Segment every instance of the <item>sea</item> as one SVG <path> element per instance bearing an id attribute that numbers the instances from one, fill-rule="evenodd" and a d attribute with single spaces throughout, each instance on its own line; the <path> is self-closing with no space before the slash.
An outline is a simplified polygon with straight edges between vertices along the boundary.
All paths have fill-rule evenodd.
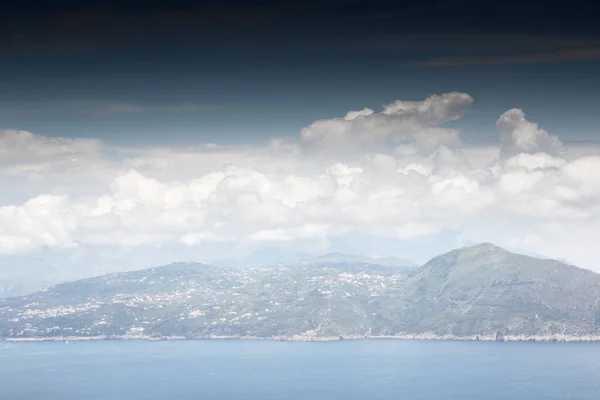
<path id="1" fill-rule="evenodd" d="M 190 400 L 195 399 L 234 400 L 309 400 L 328 399 L 353 400 L 378 399 L 411 400 L 600 400 L 600 343 L 486 342 L 422 341 L 370 339 L 322 342 L 237 341 L 233 340 L 149 341 L 127 341 L 123 340 L 54 342 L 0 342 L 0 400 L 49 400 L 82 399 L 144 400 Z"/>

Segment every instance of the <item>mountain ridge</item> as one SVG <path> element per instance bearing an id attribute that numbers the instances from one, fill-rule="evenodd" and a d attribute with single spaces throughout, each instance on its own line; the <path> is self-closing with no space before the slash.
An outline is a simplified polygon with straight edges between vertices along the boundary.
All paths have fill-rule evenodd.
<path id="1" fill-rule="evenodd" d="M 55 340 L 65 337 L 94 338 L 246 338 L 304 340 L 324 340 L 328 338 L 395 337 L 406 338 L 435 338 L 495 340 L 499 338 L 588 340 L 600 336 L 600 275 L 556 260 L 536 258 L 510 252 L 489 242 L 453 250 L 435 257 L 419 268 L 408 270 L 401 268 L 348 263 L 348 258 L 339 263 L 299 264 L 267 268 L 238 269 L 195 263 L 174 263 L 144 270 L 110 274 L 62 284 L 26 296 L 0 299 L 0 337 L 6 340 Z"/>

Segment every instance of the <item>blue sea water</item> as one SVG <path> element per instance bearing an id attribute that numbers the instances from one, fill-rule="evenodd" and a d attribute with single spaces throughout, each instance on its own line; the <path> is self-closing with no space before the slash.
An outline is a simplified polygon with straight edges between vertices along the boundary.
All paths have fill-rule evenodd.
<path id="1" fill-rule="evenodd" d="M 495 342 L 443 342 L 388 340 L 365 340 L 313 343 L 254 341 L 207 341 L 165 341 L 161 342 L 123 341 L 71 342 L 0 343 L 0 400 L 112 399 L 143 400 L 239 399 L 266 400 L 370 399 L 501 400 L 600 400 L 600 344 L 583 343 Z"/>

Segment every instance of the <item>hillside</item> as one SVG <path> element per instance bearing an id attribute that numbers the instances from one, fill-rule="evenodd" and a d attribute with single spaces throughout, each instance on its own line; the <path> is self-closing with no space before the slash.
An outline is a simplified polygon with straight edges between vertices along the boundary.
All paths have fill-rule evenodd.
<path id="1" fill-rule="evenodd" d="M 185 338 L 234 337 L 280 338 L 301 340 L 346 337 L 375 337 L 516 338 L 581 338 L 600 337 L 600 275 L 555 260 L 539 259 L 512 253 L 490 244 L 482 244 L 452 251 L 437 257 L 417 269 L 392 265 L 385 267 L 329 256 L 319 263 L 309 262 L 262 269 L 232 269 L 189 263 L 180 263 L 139 271 L 113 274 L 63 284 L 26 296 L 0 300 L 0 337 L 12 339 L 79 337 L 181 337 Z"/>
<path id="2" fill-rule="evenodd" d="M 423 318 L 413 326 L 413 330 L 430 330 L 440 333 L 451 333 L 457 335 L 488 334 L 494 331 L 509 335 L 535 335 L 540 336 L 562 334 L 579 336 L 597 333 L 600 326 L 600 275 L 554 260 L 534 258 L 509 252 L 491 244 L 483 244 L 454 251 L 435 258 L 422 267 L 410 281 L 411 299 L 417 304 Z"/>
<path id="3" fill-rule="evenodd" d="M 316 268 L 316 269 L 325 268 L 337 269 L 344 272 L 353 273 L 364 273 L 372 275 L 385 275 L 412 274 L 419 266 L 411 261 L 394 257 L 368 257 L 356 255 L 350 255 L 339 253 L 330 253 L 319 257 L 304 259 L 288 263 L 278 264 L 277 267 L 285 267 L 292 268 L 300 266 Z"/>

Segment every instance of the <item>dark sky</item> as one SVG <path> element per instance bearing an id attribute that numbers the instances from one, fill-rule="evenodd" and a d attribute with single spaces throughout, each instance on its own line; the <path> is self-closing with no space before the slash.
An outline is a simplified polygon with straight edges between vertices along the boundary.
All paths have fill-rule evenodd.
<path id="1" fill-rule="evenodd" d="M 597 93 L 600 88 L 600 14 L 592 2 L 492 1 L 368 1 L 143 1 L 15 2 L 3 10 L 0 25 L 0 128 L 24 129 L 50 136 L 93 136 L 115 143 L 244 143 L 262 141 L 274 136 L 294 135 L 304 126 L 317 119 L 340 116 L 353 109 L 376 108 L 397 99 L 418 100 L 435 93 L 453 90 L 466 91 L 475 98 L 474 111 L 464 120 L 466 139 L 487 140 L 492 137 L 495 118 L 508 108 L 521 107 L 544 127 L 570 140 L 596 140 Z"/>

